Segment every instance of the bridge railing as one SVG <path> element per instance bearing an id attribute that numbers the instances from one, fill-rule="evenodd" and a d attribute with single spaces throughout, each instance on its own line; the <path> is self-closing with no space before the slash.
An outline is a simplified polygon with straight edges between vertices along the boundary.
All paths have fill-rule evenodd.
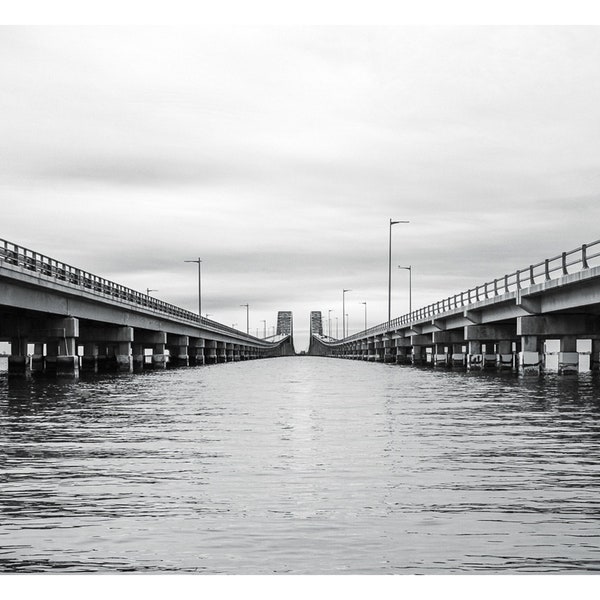
<path id="1" fill-rule="evenodd" d="M 80 289 L 100 295 L 108 299 L 124 302 L 135 307 L 145 308 L 198 325 L 208 326 L 223 332 L 256 341 L 256 338 L 238 330 L 197 315 L 191 312 L 85 271 L 8 241 L 0 239 L 0 267 L 3 263 L 19 267 Z"/>
<path id="2" fill-rule="evenodd" d="M 385 322 L 348 337 L 343 341 L 352 341 L 369 335 L 378 334 L 433 317 L 456 309 L 465 308 L 474 303 L 520 290 L 527 287 L 564 276 L 572 272 L 585 270 L 591 267 L 600 265 L 600 239 L 574 249 L 519 270 L 436 302 L 396 318 L 389 323 Z"/>

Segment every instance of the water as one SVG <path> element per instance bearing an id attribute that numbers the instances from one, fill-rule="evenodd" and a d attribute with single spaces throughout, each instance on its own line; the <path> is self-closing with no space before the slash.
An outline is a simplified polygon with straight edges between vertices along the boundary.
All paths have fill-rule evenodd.
<path id="1" fill-rule="evenodd" d="M 522 379 L 512 375 L 470 374 L 332 359 L 294 357 L 131 375 L 87 377 L 77 381 L 14 381 L 0 375 L 0 571 L 38 572 L 121 571 L 243 574 L 542 573 L 584 573 L 600 571 L 600 382 L 590 375 Z"/>

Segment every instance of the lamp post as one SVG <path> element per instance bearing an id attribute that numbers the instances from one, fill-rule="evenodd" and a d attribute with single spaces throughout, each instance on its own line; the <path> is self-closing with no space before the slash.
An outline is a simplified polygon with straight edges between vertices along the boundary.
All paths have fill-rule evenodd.
<path id="1" fill-rule="evenodd" d="M 345 293 L 353 290 L 349 289 L 343 289 L 343 314 L 342 312 L 343 318 L 343 336 L 345 339 L 346 335 L 345 333 L 346 329 L 346 324 L 345 303 Z"/>
<path id="2" fill-rule="evenodd" d="M 263 339 L 266 338 L 266 320 L 262 320 L 261 322 L 262 322 L 264 326 Z"/>
<path id="3" fill-rule="evenodd" d="M 249 304 L 242 304 L 241 307 L 246 307 L 247 319 L 247 333 L 249 336 Z"/>
<path id="4" fill-rule="evenodd" d="M 392 226 L 399 223 L 409 223 L 409 221 L 393 221 L 390 217 L 389 226 L 389 244 L 388 267 L 388 328 L 389 330 L 391 319 L 391 261 L 392 249 L 391 243 L 392 237 Z"/>
<path id="5" fill-rule="evenodd" d="M 344 338 L 348 336 L 349 329 L 349 325 L 348 314 L 345 315 L 346 319 L 346 330 Z"/>
<path id="6" fill-rule="evenodd" d="M 366 332 L 367 328 L 367 301 L 360 303 L 364 305 L 364 329 Z"/>
<path id="7" fill-rule="evenodd" d="M 398 267 L 398 268 L 406 270 L 408 270 L 409 274 L 409 314 L 412 313 L 412 265 L 407 266 L 409 267 L 399 266 Z"/>
<path id="8" fill-rule="evenodd" d="M 339 339 L 338 326 L 338 317 L 335 317 L 336 325 L 336 339 Z"/>
<path id="9" fill-rule="evenodd" d="M 150 295 L 150 293 L 156 291 L 160 291 L 156 289 L 152 289 L 148 288 L 146 290 L 146 295 Z"/>
<path id="10" fill-rule="evenodd" d="M 183 262 L 192 263 L 197 263 L 198 265 L 198 310 L 199 318 L 201 315 L 201 265 L 202 261 L 199 257 L 197 260 L 186 260 Z"/>
<path id="11" fill-rule="evenodd" d="M 331 315 L 330 317 L 332 310 L 330 309 L 328 309 L 328 337 L 332 338 L 331 337 Z"/>

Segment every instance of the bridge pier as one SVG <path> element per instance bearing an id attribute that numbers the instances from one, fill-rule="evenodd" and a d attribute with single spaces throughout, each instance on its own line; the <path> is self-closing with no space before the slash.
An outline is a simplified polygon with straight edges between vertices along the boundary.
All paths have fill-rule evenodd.
<path id="1" fill-rule="evenodd" d="M 79 322 L 78 318 L 68 317 L 59 319 L 49 319 L 46 324 L 49 328 L 47 332 L 49 339 L 46 344 L 47 350 L 47 355 L 45 363 L 46 373 L 60 377 L 68 377 L 79 378 L 79 357 L 77 353 L 77 339 L 79 336 Z"/>
<path id="2" fill-rule="evenodd" d="M 167 348 L 169 351 L 169 358 L 168 367 L 176 367 L 189 366 L 189 357 L 188 353 L 189 337 L 184 335 L 179 335 L 167 334 L 168 343 Z"/>
<path id="3" fill-rule="evenodd" d="M 84 348 L 83 354 L 81 358 L 81 371 L 83 372 L 98 373 L 98 344 L 91 342 L 84 342 L 83 346 Z"/>
<path id="4" fill-rule="evenodd" d="M 451 366 L 454 368 L 465 368 L 466 364 L 466 355 L 463 350 L 463 343 L 452 343 Z"/>
<path id="5" fill-rule="evenodd" d="M 512 340 L 500 340 L 497 345 L 496 366 L 498 370 L 513 370 L 515 365 L 514 364 L 514 357 L 512 349 Z"/>
<path id="6" fill-rule="evenodd" d="M 539 375 L 543 369 L 542 366 L 543 352 L 540 352 L 541 348 L 540 347 L 541 340 L 536 336 L 530 335 L 525 335 L 521 337 L 521 350 L 519 354 L 519 374 L 524 375 Z"/>
<path id="7" fill-rule="evenodd" d="M 138 372 L 143 370 L 145 366 L 145 353 L 144 344 L 135 342 L 132 345 L 132 366 L 133 370 Z"/>
<path id="8" fill-rule="evenodd" d="M 600 338 L 592 338 L 591 341 L 590 366 L 590 370 L 595 373 L 600 373 Z"/>
<path id="9" fill-rule="evenodd" d="M 11 353 L 8 358 L 8 376 L 23 377 L 27 378 L 31 376 L 31 364 L 28 356 L 27 355 L 27 346 L 28 340 L 24 337 L 16 337 L 11 339 L 10 345 L 11 347 Z"/>
<path id="10" fill-rule="evenodd" d="M 577 374 L 579 369 L 579 355 L 577 351 L 577 340 L 576 336 L 563 336 L 560 340 L 560 350 L 558 358 L 558 373 L 562 375 Z"/>
<path id="11" fill-rule="evenodd" d="M 35 342 L 34 345 L 34 352 L 31 358 L 31 370 L 32 374 L 43 374 L 45 370 L 44 343 Z"/>
<path id="12" fill-rule="evenodd" d="M 479 370 L 483 369 L 483 362 L 482 345 L 479 340 L 469 340 L 468 343 L 467 369 L 472 371 L 473 370 Z"/>

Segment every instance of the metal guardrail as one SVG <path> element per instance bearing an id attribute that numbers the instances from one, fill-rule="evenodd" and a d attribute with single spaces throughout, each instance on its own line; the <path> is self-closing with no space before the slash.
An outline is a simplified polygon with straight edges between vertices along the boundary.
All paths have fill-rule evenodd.
<path id="1" fill-rule="evenodd" d="M 385 322 L 348 337 L 339 341 L 347 342 L 362 338 L 368 335 L 377 334 L 392 330 L 396 328 L 439 315 L 455 309 L 465 308 L 474 303 L 520 290 L 520 289 L 567 275 L 570 267 L 578 266 L 577 270 L 582 271 L 598 264 L 594 264 L 600 255 L 600 239 L 577 248 L 519 270 L 426 306 L 396 318 L 389 322 Z M 594 252 L 589 251 L 593 248 Z"/>
<path id="2" fill-rule="evenodd" d="M 99 295 L 106 299 L 122 302 L 134 308 L 145 308 L 201 326 L 207 326 L 216 330 L 254 341 L 263 341 L 238 330 L 197 315 L 191 312 L 85 271 L 0 238 L 0 268 L 3 263 L 21 268 L 79 289 Z"/>

